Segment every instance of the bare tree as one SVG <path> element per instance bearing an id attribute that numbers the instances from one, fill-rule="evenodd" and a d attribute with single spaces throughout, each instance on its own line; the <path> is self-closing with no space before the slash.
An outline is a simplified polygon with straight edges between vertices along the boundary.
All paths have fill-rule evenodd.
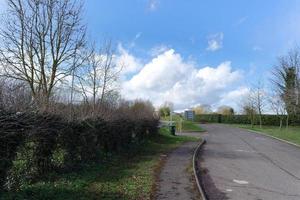
<path id="1" fill-rule="evenodd" d="M 281 93 L 281 97 L 284 102 L 286 113 L 286 128 L 290 127 L 289 126 L 289 122 L 291 117 L 297 115 L 296 110 L 297 108 L 295 102 L 295 92 L 294 88 L 288 89 L 286 88 L 284 93 Z"/>
<path id="2" fill-rule="evenodd" d="M 253 129 L 255 122 L 255 117 L 257 114 L 257 107 L 255 101 L 255 99 L 253 95 L 253 92 L 251 92 L 246 96 L 245 96 L 242 102 L 242 113 L 246 115 L 247 115 L 250 120 L 251 126 Z"/>
<path id="3" fill-rule="evenodd" d="M 274 94 L 269 96 L 269 101 L 271 109 L 275 112 L 278 117 L 280 121 L 279 127 L 282 128 L 284 117 L 288 115 L 287 114 L 285 103 L 279 94 L 275 92 Z M 287 122 L 286 124 L 288 128 L 288 121 Z M 288 120 L 288 116 L 287 119 Z"/>
<path id="4" fill-rule="evenodd" d="M 132 101 L 131 110 L 131 116 L 129 116 L 133 119 L 135 118 L 142 119 L 149 119 L 153 118 L 155 112 L 155 108 L 154 107 L 150 101 L 136 100 L 133 103 Z"/>
<path id="5" fill-rule="evenodd" d="M 259 81 L 258 84 L 253 87 L 252 91 L 250 91 L 250 95 L 253 101 L 253 102 L 258 114 L 260 128 L 262 128 L 262 114 L 264 109 L 266 105 L 266 93 L 263 85 L 261 81 Z"/>
<path id="6" fill-rule="evenodd" d="M 31 98 L 31 96 L 29 88 L 22 82 L 6 79 L 1 78 L 3 79 L 0 79 L 0 111 L 4 110 L 12 112 L 23 112 L 29 109 L 32 109 Z"/>
<path id="7" fill-rule="evenodd" d="M 223 115 L 234 115 L 234 109 L 233 108 L 229 106 L 223 105 L 224 106 L 220 106 L 217 110 L 217 113 Z"/>
<path id="8" fill-rule="evenodd" d="M 8 6 L 7 17 L 4 21 L 4 27 L 1 28 L 0 35 L 2 44 L 0 48 L 0 60 L 3 67 L 3 76 L 25 82 L 30 89 L 34 100 L 42 100 L 47 103 L 52 94 L 54 89 L 58 82 L 62 81 L 66 77 L 70 75 L 74 67 L 74 57 L 78 56 L 85 43 L 85 27 L 82 23 L 81 15 L 82 5 L 76 0 L 7 0 Z"/>
<path id="9" fill-rule="evenodd" d="M 200 105 L 193 108 L 193 111 L 194 109 L 196 115 L 203 114 L 208 114 L 212 113 L 212 110 L 211 105 L 205 104 L 201 105 Z"/>
<path id="10" fill-rule="evenodd" d="M 120 73 L 123 67 L 118 65 L 115 58 L 115 52 L 112 45 L 112 41 L 106 41 L 103 46 L 99 51 L 95 51 L 94 48 L 88 57 L 86 65 L 82 72 L 80 72 L 83 76 L 79 77 L 79 84 L 81 88 L 82 94 L 86 103 L 92 105 L 93 115 L 100 107 L 104 105 L 105 101 L 107 101 L 109 97 L 112 97 L 116 88 L 116 84 Z"/>

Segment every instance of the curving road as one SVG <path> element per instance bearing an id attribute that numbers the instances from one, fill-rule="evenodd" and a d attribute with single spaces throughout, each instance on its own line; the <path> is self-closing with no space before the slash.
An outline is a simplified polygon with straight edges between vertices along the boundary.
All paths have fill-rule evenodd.
<path id="1" fill-rule="evenodd" d="M 300 148 L 245 130 L 224 125 L 214 124 L 205 124 L 201 126 L 207 130 L 207 133 L 203 136 L 207 142 L 200 154 L 201 177 L 205 192 L 207 193 L 208 199 L 213 200 L 231 199 L 236 200 L 300 200 Z"/>

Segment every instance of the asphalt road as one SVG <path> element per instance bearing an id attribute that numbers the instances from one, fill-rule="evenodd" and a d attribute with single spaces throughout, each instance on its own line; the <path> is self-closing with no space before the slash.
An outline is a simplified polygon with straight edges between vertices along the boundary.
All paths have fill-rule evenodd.
<path id="1" fill-rule="evenodd" d="M 223 125 L 211 124 L 200 125 L 208 131 L 204 136 L 207 142 L 202 150 L 200 154 L 201 175 L 202 183 L 209 200 L 217 199 L 250 200 L 300 200 L 300 148 L 248 131 Z"/>

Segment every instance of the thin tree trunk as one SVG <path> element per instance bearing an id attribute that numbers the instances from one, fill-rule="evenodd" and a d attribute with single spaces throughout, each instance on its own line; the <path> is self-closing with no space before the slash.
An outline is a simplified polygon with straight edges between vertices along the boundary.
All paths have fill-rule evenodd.
<path id="1" fill-rule="evenodd" d="M 260 130 L 262 127 L 262 114 L 260 112 L 259 116 L 260 124 Z"/>
<path id="2" fill-rule="evenodd" d="M 283 121 L 282 123 L 283 119 L 281 118 L 280 118 L 280 130 L 282 129 L 282 125 Z"/>

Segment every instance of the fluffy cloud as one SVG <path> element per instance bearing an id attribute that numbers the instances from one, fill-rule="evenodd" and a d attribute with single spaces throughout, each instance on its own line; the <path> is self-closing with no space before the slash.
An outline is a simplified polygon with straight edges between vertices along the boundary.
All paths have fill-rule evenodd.
<path id="1" fill-rule="evenodd" d="M 223 41 L 224 35 L 221 31 L 220 33 L 217 33 L 209 36 L 208 39 L 208 47 L 205 49 L 208 51 L 216 51 L 222 48 L 223 45 Z"/>
<path id="2" fill-rule="evenodd" d="M 235 111 L 239 111 L 237 109 L 239 102 L 242 102 L 245 97 L 250 94 L 250 90 L 249 88 L 244 86 L 245 87 L 240 87 L 233 90 L 229 92 L 224 94 L 221 99 L 219 105 L 227 105 L 235 108 Z"/>
<path id="3" fill-rule="evenodd" d="M 132 99 L 138 98 L 151 100 L 157 107 L 166 101 L 172 101 L 177 110 L 188 108 L 197 104 L 206 104 L 217 105 L 225 98 L 226 100 L 226 94 L 235 89 L 234 84 L 240 80 L 242 76 L 241 72 L 233 70 L 230 62 L 224 62 L 216 67 L 212 67 L 208 66 L 201 68 L 194 62 L 184 60 L 180 54 L 176 53 L 173 49 L 169 49 L 153 58 L 152 60 L 143 66 L 139 72 L 123 83 L 122 94 L 125 98 Z"/>
<path id="4" fill-rule="evenodd" d="M 122 75 L 126 75 L 135 73 L 140 70 L 143 65 L 142 64 L 140 60 L 132 55 L 125 49 L 123 47 L 120 43 L 118 46 L 118 53 L 116 56 L 116 62 L 118 66 L 122 66 Z"/>

